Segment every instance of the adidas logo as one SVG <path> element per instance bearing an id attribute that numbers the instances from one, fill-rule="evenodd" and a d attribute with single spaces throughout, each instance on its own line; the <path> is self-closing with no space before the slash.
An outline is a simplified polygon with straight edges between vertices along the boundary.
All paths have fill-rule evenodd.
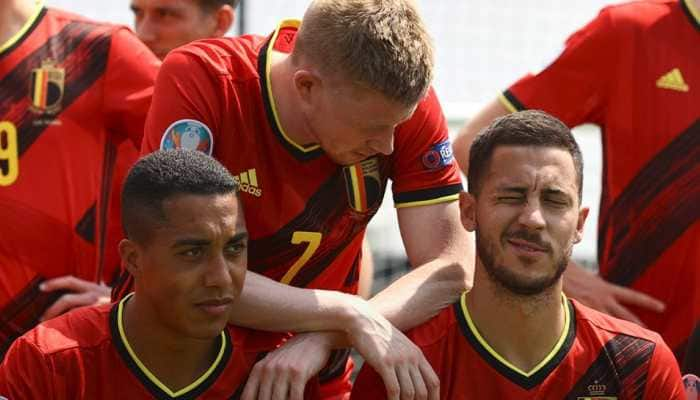
<path id="1" fill-rule="evenodd" d="M 243 172 L 234 177 L 234 181 L 239 184 L 240 191 L 247 193 L 256 197 L 261 197 L 262 191 L 259 186 L 255 169 L 250 169 Z"/>
<path id="2" fill-rule="evenodd" d="M 667 89 L 684 92 L 689 92 L 689 87 L 684 81 L 683 77 L 679 68 L 674 68 L 674 69 L 660 77 L 656 82 L 656 86 L 660 88 Z"/>

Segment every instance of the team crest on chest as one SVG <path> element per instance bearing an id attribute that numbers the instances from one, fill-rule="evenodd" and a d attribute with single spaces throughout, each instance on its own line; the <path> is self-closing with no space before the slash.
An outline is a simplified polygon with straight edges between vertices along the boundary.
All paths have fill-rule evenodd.
<path id="1" fill-rule="evenodd" d="M 40 67 L 32 70 L 29 94 L 32 103 L 30 109 L 37 114 L 48 114 L 53 115 L 59 112 L 61 109 L 64 90 L 65 74 L 65 70 L 56 66 L 55 62 L 51 59 L 45 59 Z"/>
<path id="2" fill-rule="evenodd" d="M 379 162 L 376 157 L 372 157 L 352 166 L 346 166 L 343 171 L 346 185 L 346 190 L 350 207 L 356 211 L 362 213 L 379 206 L 383 195 L 384 189 L 383 180 L 380 173 Z"/>
<path id="3" fill-rule="evenodd" d="M 212 155 L 213 145 L 213 137 L 210 129 L 203 123 L 199 121 L 191 119 L 181 119 L 171 124 L 165 131 L 162 137 L 160 147 L 163 150 L 175 149 L 196 150 L 200 151 L 208 155 Z"/>
<path id="4" fill-rule="evenodd" d="M 618 400 L 618 396 L 608 395 L 607 392 L 607 385 L 595 383 L 587 386 L 588 396 L 581 396 L 577 397 L 577 400 Z"/>

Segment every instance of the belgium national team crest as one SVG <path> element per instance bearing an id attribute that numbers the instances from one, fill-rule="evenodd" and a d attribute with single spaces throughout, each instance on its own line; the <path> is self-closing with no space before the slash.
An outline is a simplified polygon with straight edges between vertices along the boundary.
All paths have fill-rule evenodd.
<path id="1" fill-rule="evenodd" d="M 379 169 L 379 162 L 376 157 L 372 157 L 354 165 L 344 167 L 344 173 L 349 203 L 352 208 L 358 212 L 365 212 L 373 208 L 378 206 L 384 192 L 383 181 Z"/>
<path id="2" fill-rule="evenodd" d="M 33 69 L 31 74 L 30 97 L 32 101 L 32 110 L 37 113 L 46 114 L 55 114 L 60 111 L 64 89 L 65 69 L 57 67 L 51 58 L 43 61 L 41 67 Z"/>

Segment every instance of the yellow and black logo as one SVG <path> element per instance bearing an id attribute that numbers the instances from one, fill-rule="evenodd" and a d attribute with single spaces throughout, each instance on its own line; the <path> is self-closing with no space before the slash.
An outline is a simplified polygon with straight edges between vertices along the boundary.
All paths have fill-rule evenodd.
<path id="1" fill-rule="evenodd" d="M 262 189 L 260 188 L 255 169 L 250 169 L 243 172 L 236 176 L 234 176 L 234 180 L 239 184 L 240 191 L 252 195 L 256 197 L 261 197 L 262 193 Z"/>
<path id="2" fill-rule="evenodd" d="M 358 212 L 366 212 L 371 209 L 378 206 L 382 198 L 384 189 L 379 169 L 379 163 L 377 158 L 373 157 L 351 166 L 344 167 L 344 174 L 346 185 L 346 190 L 351 208 Z"/>
<path id="3" fill-rule="evenodd" d="M 53 60 L 48 59 L 43 61 L 41 67 L 33 69 L 31 74 L 30 97 L 32 101 L 32 105 L 31 109 L 36 113 L 45 114 L 57 114 L 61 109 L 61 103 L 63 96 L 64 89 L 65 71 L 63 68 L 58 68 Z"/>

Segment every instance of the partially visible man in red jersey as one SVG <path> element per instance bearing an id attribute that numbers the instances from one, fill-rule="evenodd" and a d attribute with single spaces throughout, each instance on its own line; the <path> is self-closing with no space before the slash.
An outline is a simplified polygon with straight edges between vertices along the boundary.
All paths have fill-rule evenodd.
<path id="1" fill-rule="evenodd" d="M 268 349 L 265 335 L 227 326 L 230 311 L 240 294 L 246 273 L 247 235 L 237 182 L 221 164 L 201 152 L 173 150 L 155 153 L 140 160 L 129 172 L 123 188 L 123 225 L 128 236 L 118 245 L 124 264 L 134 276 L 136 290 L 118 303 L 77 309 L 38 326 L 15 341 L 0 368 L 0 394 L 14 400 L 28 399 L 173 399 L 177 398 L 218 399 L 238 398 L 253 363 Z M 311 386 L 306 398 L 316 398 L 318 387 Z"/>
<path id="2" fill-rule="evenodd" d="M 72 14 L 43 7 L 42 2 L 33 0 L 4 1 L 0 11 L 0 140 L 0 277 L 0 359 L 12 340 L 33 326 L 42 315 L 47 318 L 79 305 L 91 304 L 110 292 L 98 282 L 111 281 L 119 263 L 116 237 L 110 247 L 106 238 L 116 146 L 127 139 L 139 144 L 159 62 L 127 28 L 93 22 Z"/>
<path id="3" fill-rule="evenodd" d="M 452 157 L 444 116 L 430 83 L 433 75 L 432 45 L 412 0 L 320 0 L 311 2 L 302 21 L 283 21 L 269 37 L 253 36 L 198 41 L 171 51 L 165 60 L 156 85 L 154 100 L 146 126 L 142 151 L 176 148 L 199 149 L 219 159 L 239 180 L 250 238 L 249 275 L 232 323 L 265 330 L 337 331 L 297 335 L 255 368 L 244 396 L 262 399 L 282 397 L 322 367 L 299 355 L 329 354 L 330 349 L 353 346 L 382 373 L 395 398 L 425 398 L 428 392 L 437 395 L 437 379 L 418 349 L 399 332 L 427 319 L 452 302 L 471 282 L 472 266 L 458 254 L 470 248 L 468 235 L 459 223 L 458 194 L 461 189 L 460 177 Z M 405 247 L 414 270 L 367 303 L 347 295 L 356 293 L 365 227 L 380 205 L 389 179 L 393 179 L 393 194 Z M 347 398 L 350 390 L 347 349 L 333 354 L 321 377 L 325 397 Z M 312 301 L 302 301 L 287 285 L 315 289 Z"/>
<path id="4" fill-rule="evenodd" d="M 562 275 L 567 266 L 573 245 L 580 241 L 588 209 L 581 206 L 583 171 L 581 153 L 568 128 L 555 118 L 538 111 L 525 111 L 497 119 L 472 143 L 470 155 L 469 192 L 461 195 L 461 216 L 465 228 L 476 233 L 477 257 L 473 289 L 462 295 L 460 300 L 427 323 L 412 330 L 407 334 L 423 351 L 440 378 L 442 399 L 668 399 L 685 399 L 680 373 L 674 356 L 659 335 L 631 323 L 608 316 L 565 297 L 562 290 Z M 381 380 L 371 368 L 365 367 L 356 381 L 352 397 L 362 399 L 386 399 Z"/>
<path id="5" fill-rule="evenodd" d="M 603 146 L 603 176 L 598 227 L 598 256 L 599 274 L 593 274 L 572 263 L 564 276 L 564 288 L 567 294 L 600 311 L 638 323 L 660 333 L 681 361 L 688 336 L 700 317 L 700 184 L 700 106 L 700 57 L 693 57 L 700 45 L 700 0 L 661 0 L 657 1 L 637 1 L 604 8 L 595 19 L 568 39 L 565 50 L 552 64 L 536 75 L 527 75 L 506 90 L 468 122 L 455 142 L 455 152 L 461 168 L 466 172 L 468 168 L 468 148 L 475 135 L 495 117 L 522 109 L 541 109 L 557 117 L 570 127 L 586 123 L 595 123 L 601 127 Z"/>
<path id="6" fill-rule="evenodd" d="M 136 34 L 161 60 L 173 49 L 193 41 L 205 38 L 222 37 L 229 31 L 235 21 L 235 10 L 240 0 L 131 0 L 130 7 L 134 15 L 134 27 Z"/>

